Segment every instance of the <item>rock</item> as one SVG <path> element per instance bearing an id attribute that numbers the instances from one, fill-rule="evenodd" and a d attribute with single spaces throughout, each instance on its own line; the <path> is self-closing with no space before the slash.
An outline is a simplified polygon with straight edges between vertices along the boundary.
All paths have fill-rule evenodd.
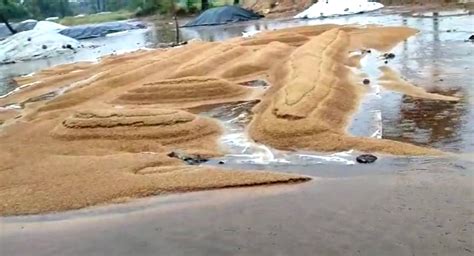
<path id="1" fill-rule="evenodd" d="M 370 84 L 370 80 L 366 78 L 366 79 L 363 80 L 363 84 L 366 85 Z"/>
<path id="2" fill-rule="evenodd" d="M 46 45 L 42 45 L 42 49 L 47 49 L 47 46 Z"/>
<path id="3" fill-rule="evenodd" d="M 470 36 L 468 40 L 473 41 L 474 41 L 474 34 Z"/>
<path id="4" fill-rule="evenodd" d="M 383 58 L 387 60 L 389 59 L 393 59 L 395 58 L 395 54 L 391 53 L 384 53 L 382 56 Z"/>
<path id="5" fill-rule="evenodd" d="M 189 43 L 186 41 L 184 41 L 177 44 L 175 42 L 169 43 L 159 43 L 157 46 L 157 48 L 169 48 L 185 45 Z"/>
<path id="6" fill-rule="evenodd" d="M 225 161 L 224 161 L 220 160 L 222 161 L 217 162 L 221 165 L 225 164 Z"/>
<path id="7" fill-rule="evenodd" d="M 375 162 L 378 158 L 376 156 L 369 154 L 365 154 L 358 156 L 356 159 L 358 163 L 366 164 Z"/>
<path id="8" fill-rule="evenodd" d="M 208 161 L 208 159 L 204 158 L 203 157 L 199 155 L 193 155 L 184 153 L 186 152 L 176 151 L 172 151 L 166 156 L 179 159 L 185 162 L 190 165 L 197 165 Z"/>
<path id="9" fill-rule="evenodd" d="M 27 41 L 31 42 L 31 40 L 32 40 L 30 36 L 29 38 L 28 36 Z"/>

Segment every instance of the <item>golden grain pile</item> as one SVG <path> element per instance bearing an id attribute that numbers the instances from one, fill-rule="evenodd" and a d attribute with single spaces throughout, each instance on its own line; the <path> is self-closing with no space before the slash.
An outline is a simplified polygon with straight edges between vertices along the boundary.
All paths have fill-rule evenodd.
<path id="1" fill-rule="evenodd" d="M 225 187 L 304 181 L 307 177 L 277 173 L 233 171 L 184 165 L 180 160 L 167 157 L 167 153 L 176 149 L 205 156 L 217 156 L 225 151 L 218 146 L 218 139 L 222 131 L 218 121 L 191 113 L 190 109 L 225 103 L 259 99 L 260 103 L 253 109 L 254 117 L 248 128 L 249 134 L 256 141 L 281 149 L 291 150 L 298 149 L 329 151 L 352 149 L 398 154 L 438 154 L 435 150 L 393 141 L 353 137 L 345 132 L 351 115 L 355 111 L 364 92 L 347 65 L 358 66 L 348 58 L 350 51 L 369 48 L 387 50 L 418 31 L 404 27 L 354 27 L 331 25 L 322 25 L 262 33 L 251 39 L 235 39 L 223 42 L 195 42 L 180 48 L 152 50 L 108 57 L 97 63 L 79 63 L 59 66 L 16 80 L 24 89 L 0 100 L 0 106 L 16 103 L 24 106 L 23 110 L 7 110 L 0 113 L 2 124 L 0 132 L 0 215 L 30 214 L 73 209 L 130 198 L 166 193 Z M 267 89 L 244 87 L 239 83 L 262 78 L 272 86 Z M 388 88 L 395 88 L 398 82 L 388 71 L 383 81 Z M 409 85 L 403 84 L 404 92 L 412 90 Z M 428 96 L 418 91 L 416 96 Z"/>

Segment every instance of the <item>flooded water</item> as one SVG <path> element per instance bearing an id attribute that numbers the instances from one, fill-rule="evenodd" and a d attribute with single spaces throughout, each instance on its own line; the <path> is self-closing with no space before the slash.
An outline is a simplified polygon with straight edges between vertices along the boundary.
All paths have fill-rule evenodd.
<path id="1" fill-rule="evenodd" d="M 382 156 L 372 165 L 355 164 L 354 159 L 358 152 L 344 152 L 333 154 L 323 154 L 315 152 L 288 152 L 276 151 L 254 143 L 245 136 L 244 128 L 251 118 L 250 108 L 258 102 L 247 102 L 215 107 L 202 114 L 219 117 L 227 131 L 220 143 L 230 151 L 224 158 L 212 160 L 209 164 L 227 168 L 276 171 L 302 174 L 314 177 L 313 181 L 299 185 L 237 189 L 202 192 L 137 200 L 131 203 L 49 215 L 0 218 L 0 254 L 7 255 L 398 255 L 471 255 L 474 250 L 474 163 L 472 159 L 474 146 L 474 86 L 472 76 L 474 65 L 474 43 L 464 41 L 474 33 L 473 16 L 410 17 L 379 12 L 375 13 L 321 20 L 265 20 L 224 26 L 181 29 L 181 36 L 185 41 L 194 38 L 210 41 L 223 40 L 249 32 L 323 23 L 401 25 L 419 29 L 420 33 L 400 44 L 392 51 L 396 57 L 387 64 L 402 74 L 406 79 L 433 92 L 462 97 L 461 102 L 444 102 L 421 99 L 387 91 L 377 86 L 377 72 L 376 53 L 363 60 L 363 72 L 370 76 L 372 92 L 355 115 L 349 130 L 354 135 L 379 137 L 433 147 L 452 153 L 444 157 L 400 157 Z M 0 77 L 4 80 L 0 95 L 14 88 L 7 83 L 12 76 L 27 74 L 48 66 L 80 60 L 94 60 L 100 55 L 132 50 L 138 47 L 154 47 L 160 42 L 173 41 L 174 33 L 171 27 L 144 31 L 137 30 L 110 37 L 83 42 L 100 45 L 96 48 L 86 48 L 74 56 L 17 64 L 0 66 Z M 266 83 L 258 82 L 249 85 L 261 86 Z"/>
<path id="2" fill-rule="evenodd" d="M 353 135 L 389 139 L 438 148 L 444 151 L 467 154 L 474 151 L 474 111 L 472 99 L 474 92 L 472 80 L 469 70 L 474 66 L 474 44 L 464 41 L 474 32 L 473 28 L 464 24 L 472 24 L 472 16 L 453 16 L 433 18 L 408 17 L 397 15 L 368 14 L 361 16 L 352 16 L 335 18 L 327 20 L 290 20 L 277 22 L 263 21 L 227 26 L 222 34 L 214 35 L 215 27 L 193 28 L 193 32 L 181 31 L 185 35 L 196 33 L 203 40 L 220 40 L 232 35 L 238 36 L 246 32 L 321 23 L 401 25 L 413 27 L 420 30 L 419 34 L 405 41 L 391 51 L 397 56 L 387 64 L 400 72 L 407 80 L 432 92 L 448 95 L 453 95 L 463 98 L 458 102 L 445 102 L 416 98 L 386 90 L 377 85 L 377 79 L 380 75 L 378 67 L 385 64 L 379 57 L 382 53 L 374 51 L 362 60 L 362 71 L 370 80 L 371 93 L 366 96 L 348 131 Z M 290 169 L 295 172 L 316 175 L 313 166 L 332 166 L 328 172 L 318 171 L 317 176 L 366 174 L 371 167 L 353 167 L 354 171 L 342 166 L 353 165 L 355 157 L 360 153 L 352 151 L 330 154 L 307 152 L 284 152 L 271 149 L 263 145 L 258 145 L 246 137 L 243 129 L 228 123 L 233 121 L 221 118 L 228 132 L 222 139 L 223 146 L 231 151 L 226 157 L 209 162 L 215 166 L 224 161 L 229 168 L 280 170 Z M 445 159 L 403 158 L 383 156 L 383 160 L 379 161 L 375 172 L 379 172 L 383 169 L 389 172 L 402 162 L 424 166 L 428 168 L 441 165 L 461 170 L 472 167 L 472 163 L 459 159 L 457 164 L 453 164 Z M 228 114 L 227 110 L 219 109 L 213 111 L 214 117 L 222 115 L 215 112 L 223 111 Z M 243 114 L 238 112 L 233 118 Z M 342 172 L 333 172 L 342 168 Z M 305 172 L 308 168 L 313 171 Z"/>

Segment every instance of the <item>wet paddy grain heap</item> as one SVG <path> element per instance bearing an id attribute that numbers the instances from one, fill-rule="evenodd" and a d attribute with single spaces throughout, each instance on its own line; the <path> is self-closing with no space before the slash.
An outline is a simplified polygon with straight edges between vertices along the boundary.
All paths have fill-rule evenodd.
<path id="1" fill-rule="evenodd" d="M 245 98 L 251 91 L 246 88 L 230 82 L 226 80 L 209 77 L 186 77 L 175 79 L 163 80 L 155 82 L 147 83 L 140 87 L 131 90 L 118 97 L 114 102 L 118 104 L 138 104 L 136 105 L 157 104 L 163 105 L 170 104 L 178 104 L 176 103 L 189 104 L 195 103 L 202 105 L 204 101 L 210 104 L 214 102 L 221 103 L 223 98 L 232 100 Z"/>
<path id="2" fill-rule="evenodd" d="M 68 139 L 123 139 L 127 140 L 140 139 L 152 139 L 161 144 L 169 144 L 192 140 L 200 138 L 211 137 L 207 140 L 213 141 L 212 136 L 217 136 L 220 132 L 220 127 L 214 121 L 196 116 L 190 113 L 178 110 L 164 109 L 133 109 L 127 110 L 114 109 L 110 110 L 97 110 L 78 112 L 67 118 L 53 130 L 52 135 L 58 137 Z"/>
<path id="3" fill-rule="evenodd" d="M 104 203 L 158 194 L 206 189 L 306 181 L 308 177 L 265 172 L 232 171 L 200 166 L 189 166 L 177 159 L 168 157 L 169 152 L 177 150 L 206 157 L 219 156 L 226 152 L 219 147 L 218 140 L 223 131 L 217 119 L 201 117 L 195 110 L 232 102 L 259 100 L 253 110 L 253 119 L 248 128 L 249 136 L 256 141 L 279 149 L 296 150 L 335 151 L 353 149 L 364 151 L 408 155 L 440 154 L 437 150 L 394 141 L 355 137 L 346 132 L 352 114 L 356 111 L 365 92 L 347 65 L 350 51 L 373 48 L 382 51 L 387 50 L 418 31 L 404 27 L 355 27 L 332 25 L 322 25 L 262 33 L 251 39 L 235 39 L 224 42 L 196 42 L 178 48 L 143 51 L 105 58 L 99 63 L 79 63 L 60 66 L 17 80 L 18 85 L 26 87 L 0 100 L 0 105 L 25 103 L 21 110 L 8 110 L 8 115 L 0 115 L 3 123 L 0 130 L 0 215 L 32 214 L 81 208 Z M 386 76 L 382 78 L 388 89 L 403 88 L 403 92 L 414 96 L 442 100 L 453 100 L 452 98 L 425 93 L 411 84 L 393 85 L 402 83 L 397 77 Z M 240 85 L 260 78 L 269 84 L 267 89 Z M 40 97 L 50 93 L 52 97 Z"/>

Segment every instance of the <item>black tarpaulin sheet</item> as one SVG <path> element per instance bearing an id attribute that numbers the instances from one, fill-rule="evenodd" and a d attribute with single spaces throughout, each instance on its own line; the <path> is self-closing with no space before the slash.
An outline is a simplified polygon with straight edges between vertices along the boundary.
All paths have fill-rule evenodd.
<path id="1" fill-rule="evenodd" d="M 184 25 L 183 27 L 203 26 L 218 25 L 236 22 L 260 19 L 262 16 L 250 11 L 237 6 L 225 6 L 221 7 L 213 8 L 207 10 L 198 16 L 198 17 Z"/>
<path id="2" fill-rule="evenodd" d="M 59 33 L 66 36 L 79 40 L 84 39 L 102 37 L 107 35 L 107 34 L 124 31 L 136 29 L 145 28 L 146 26 L 142 23 L 134 22 L 136 23 L 128 22 L 109 22 L 105 23 L 97 24 L 82 25 L 70 27 L 60 31 Z"/>

